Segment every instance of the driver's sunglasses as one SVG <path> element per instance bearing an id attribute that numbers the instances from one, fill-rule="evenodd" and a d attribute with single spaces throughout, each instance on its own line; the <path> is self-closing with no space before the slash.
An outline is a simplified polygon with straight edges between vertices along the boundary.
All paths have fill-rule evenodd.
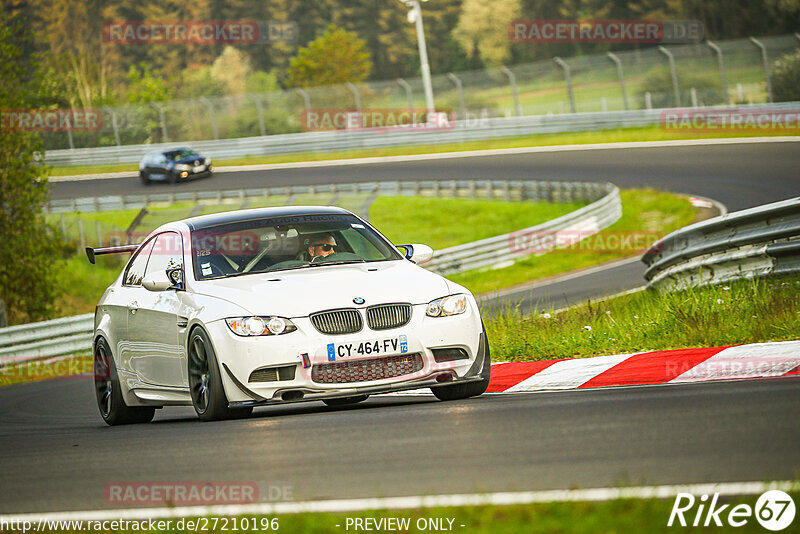
<path id="1" fill-rule="evenodd" d="M 334 250 L 336 247 L 335 245 L 327 244 L 315 244 L 311 246 L 316 247 L 322 248 L 326 252 Z"/>

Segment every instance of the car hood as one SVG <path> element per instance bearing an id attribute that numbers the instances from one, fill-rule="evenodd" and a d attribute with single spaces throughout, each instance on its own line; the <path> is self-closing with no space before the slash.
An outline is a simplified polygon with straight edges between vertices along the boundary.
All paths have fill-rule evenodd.
<path id="1" fill-rule="evenodd" d="M 239 276 L 230 278 L 195 282 L 195 292 L 229 301 L 238 305 L 255 315 L 278 315 L 286 317 L 302 317 L 321 310 L 352 307 L 366 307 L 378 304 L 396 302 L 409 302 L 413 304 L 423 304 L 450 293 L 448 283 L 443 277 L 425 270 L 406 260 L 326 266 Z M 359 297 L 365 300 L 363 305 L 354 304 L 354 299 Z"/>

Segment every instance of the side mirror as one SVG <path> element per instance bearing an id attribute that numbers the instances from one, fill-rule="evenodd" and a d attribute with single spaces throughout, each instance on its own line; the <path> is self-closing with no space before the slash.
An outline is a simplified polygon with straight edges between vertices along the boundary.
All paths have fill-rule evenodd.
<path id="1" fill-rule="evenodd" d="M 159 271 L 147 274 L 142 281 L 142 286 L 147 290 L 156 292 L 169 290 L 170 289 L 179 289 L 181 284 L 175 282 L 175 278 L 180 276 L 180 269 L 169 269 L 165 271 Z"/>
<path id="2" fill-rule="evenodd" d="M 406 244 L 396 246 L 405 250 L 405 258 L 418 265 L 426 263 L 432 259 L 434 252 L 432 248 L 423 244 Z"/>

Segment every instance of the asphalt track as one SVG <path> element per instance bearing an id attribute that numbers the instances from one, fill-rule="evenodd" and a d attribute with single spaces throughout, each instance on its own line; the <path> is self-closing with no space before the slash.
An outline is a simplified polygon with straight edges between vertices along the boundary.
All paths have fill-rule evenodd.
<path id="1" fill-rule="evenodd" d="M 609 486 L 620 484 L 660 484 L 788 479 L 800 476 L 800 427 L 795 419 L 800 403 L 800 380 L 792 379 L 490 396 L 444 404 L 429 397 L 382 397 L 348 408 L 331 409 L 316 403 L 258 409 L 249 420 L 200 424 L 190 409 L 170 408 L 160 411 L 153 424 L 110 428 L 101 423 L 87 379 L 64 379 L 0 388 L 0 513 L 110 508 L 104 499 L 105 484 L 123 481 L 234 481 L 258 483 L 263 498 L 269 498 L 269 487 L 288 487 L 294 500 Z M 220 174 L 211 179 L 181 185 L 181 190 L 383 180 L 495 178 L 611 181 L 623 187 L 653 187 L 715 198 L 734 210 L 796 196 L 800 190 L 798 143 L 780 143 L 550 153 Z M 641 266 L 633 262 L 533 290 L 554 303 L 640 286 Z M 53 198 L 142 192 L 136 178 L 54 183 Z M 152 191 L 169 191 L 171 186 L 153 186 Z"/>
<path id="2" fill-rule="evenodd" d="M 267 500 L 272 487 L 298 500 L 601 487 L 632 485 L 777 480 L 793 480 L 800 474 L 800 429 L 796 416 L 800 407 L 800 378 L 772 380 L 486 396 L 462 401 L 440 402 L 431 397 L 373 397 L 364 404 L 336 409 L 314 403 L 256 409 L 251 419 L 201 424 L 191 408 L 167 408 L 158 413 L 153 424 L 107 428 L 98 416 L 88 379 L 69 379 L 0 388 L 0 514 L 114 508 L 104 501 L 104 486 L 117 482 L 223 481 L 258 484 L 260 498 Z"/>
<path id="3" fill-rule="evenodd" d="M 623 188 L 648 186 L 680 193 L 689 193 L 713 198 L 723 203 L 732 211 L 796 196 L 800 190 L 800 142 L 758 143 L 552 152 L 443 159 L 426 159 L 404 162 L 220 173 L 211 178 L 177 185 L 155 184 L 146 189 L 136 177 L 60 182 L 51 184 L 52 198 L 133 194 L 145 192 L 194 191 L 272 186 L 406 180 L 501 179 L 521 180 L 610 181 Z"/>

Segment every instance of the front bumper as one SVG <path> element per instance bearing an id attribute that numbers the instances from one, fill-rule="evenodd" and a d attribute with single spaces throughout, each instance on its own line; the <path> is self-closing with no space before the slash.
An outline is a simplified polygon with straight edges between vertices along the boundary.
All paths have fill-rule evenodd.
<path id="1" fill-rule="evenodd" d="M 425 316 L 425 305 L 414 305 L 410 322 L 401 328 L 373 332 L 366 324 L 359 333 L 344 335 L 325 335 L 318 332 L 307 317 L 292 318 L 298 331 L 278 336 L 241 337 L 231 333 L 224 321 L 214 321 L 206 326 L 215 349 L 226 394 L 231 406 L 243 406 L 317 400 L 431 387 L 446 384 L 479 380 L 483 361 L 482 325 L 474 299 L 469 297 L 470 303 L 466 312 L 458 316 L 433 318 Z M 420 354 L 422 362 L 421 369 L 398 376 L 356 382 L 334 383 L 315 382 L 312 378 L 312 368 L 330 363 L 326 349 L 328 343 L 345 343 L 394 338 L 402 335 L 406 336 L 408 345 L 407 355 Z M 266 382 L 250 381 L 251 373 L 258 368 L 295 366 L 294 379 Z M 431 349 L 458 348 L 466 352 L 467 358 L 459 360 L 436 362 Z M 335 360 L 353 362 L 381 358 L 375 355 Z"/>

